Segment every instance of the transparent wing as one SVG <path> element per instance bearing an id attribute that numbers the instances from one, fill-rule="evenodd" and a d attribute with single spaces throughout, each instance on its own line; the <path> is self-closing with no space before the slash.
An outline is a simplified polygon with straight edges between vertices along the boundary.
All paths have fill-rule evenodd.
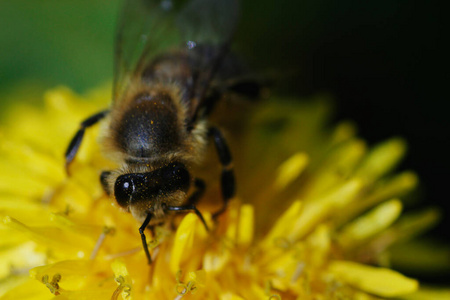
<path id="1" fill-rule="evenodd" d="M 125 0 L 119 19 L 117 36 L 116 40 L 113 101 L 119 101 L 130 82 L 141 70 L 147 63 L 156 57 L 172 50 L 181 49 L 188 51 L 196 45 L 220 46 L 228 43 L 233 35 L 238 17 L 238 0 Z"/>

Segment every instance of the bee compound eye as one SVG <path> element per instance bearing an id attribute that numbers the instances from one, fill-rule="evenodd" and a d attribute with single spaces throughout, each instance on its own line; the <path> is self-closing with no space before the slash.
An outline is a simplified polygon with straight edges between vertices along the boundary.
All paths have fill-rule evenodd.
<path id="1" fill-rule="evenodd" d="M 123 207 L 127 207 L 129 204 L 132 197 L 133 193 L 135 190 L 135 185 L 132 179 L 129 175 L 123 175 L 118 177 L 115 183 L 114 194 L 115 197 L 118 204 Z"/>
<path id="2" fill-rule="evenodd" d="M 190 175 L 184 165 L 180 164 L 174 164 L 171 169 L 170 182 L 174 189 L 185 190 L 189 189 L 190 179 Z"/>
<path id="3" fill-rule="evenodd" d="M 177 166 L 174 171 L 174 174 L 177 182 L 178 181 L 181 183 L 185 183 L 189 182 L 190 178 L 189 173 L 184 167 L 181 167 Z"/>

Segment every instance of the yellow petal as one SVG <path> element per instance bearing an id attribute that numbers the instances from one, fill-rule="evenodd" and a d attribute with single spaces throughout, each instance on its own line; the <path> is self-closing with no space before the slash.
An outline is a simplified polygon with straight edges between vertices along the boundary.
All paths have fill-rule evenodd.
<path id="1" fill-rule="evenodd" d="M 238 245 L 245 246 L 249 246 L 252 241 L 253 237 L 254 223 L 254 210 L 252 205 L 242 205 L 241 207 L 236 241 Z"/>
<path id="2" fill-rule="evenodd" d="M 398 138 L 394 138 L 376 146 L 368 155 L 356 172 L 355 176 L 360 177 L 369 180 L 373 180 L 377 179 L 388 172 L 388 171 L 392 170 L 403 156 L 406 150 L 406 144 L 402 139 Z"/>
<path id="3" fill-rule="evenodd" d="M 28 274 L 15 275 L 3 276 L 3 273 L 0 278 L 3 278 L 0 282 L 0 299 L 4 299 L 1 297 L 7 293 L 7 292 L 16 288 L 17 287 L 22 285 L 31 280 Z"/>
<path id="4" fill-rule="evenodd" d="M 40 265 L 44 263 L 46 258 L 44 254 L 36 251 L 36 244 L 30 241 L 29 242 L 13 247 L 7 249 L 3 248 L 0 252 L 0 278 L 5 278 L 9 274 L 15 270 L 21 270 Z"/>
<path id="5" fill-rule="evenodd" d="M 237 295 L 230 292 L 226 292 L 228 293 L 224 293 L 220 295 L 220 300 L 243 300 L 245 299 Z"/>
<path id="6" fill-rule="evenodd" d="M 279 190 L 283 189 L 300 175 L 307 165 L 309 160 L 307 155 L 304 153 L 296 153 L 283 163 L 278 169 L 276 178 L 274 184 L 275 189 Z"/>
<path id="7" fill-rule="evenodd" d="M 202 286 L 205 284 L 206 278 L 206 272 L 203 270 L 198 270 L 200 271 L 190 272 L 188 274 L 188 280 L 195 283 L 196 284 Z"/>
<path id="8" fill-rule="evenodd" d="M 417 290 L 419 285 L 417 280 L 411 279 L 404 276 L 399 273 L 389 269 L 373 267 L 352 262 L 344 261 L 332 261 L 329 266 L 329 271 L 335 274 L 337 278 L 361 290 L 383 297 L 395 297 L 411 293 Z"/>
<path id="9" fill-rule="evenodd" d="M 27 235 L 30 239 L 43 246 L 50 247 L 54 247 L 54 253 L 55 257 L 83 257 L 93 249 L 95 241 L 85 236 L 68 231 L 65 231 L 58 227 L 29 227 L 14 219 L 6 216 L 3 220 L 4 224 L 11 228 Z"/>
<path id="10" fill-rule="evenodd" d="M 425 231 L 431 228 L 440 220 L 441 216 L 441 211 L 437 208 L 432 207 L 427 209 L 421 209 L 420 211 L 414 212 L 414 211 L 403 214 L 397 223 L 392 227 L 399 240 L 407 240 L 419 235 Z M 387 234 L 393 234 L 390 232 L 386 231 Z M 420 243 L 424 245 L 427 243 Z"/>
<path id="11" fill-rule="evenodd" d="M 338 209 L 347 205 L 358 195 L 362 187 L 361 181 L 356 180 L 352 180 L 320 199 L 316 199 L 306 204 L 300 215 L 297 219 L 291 226 L 290 231 L 287 236 L 289 240 L 294 241 L 302 237 L 309 232 L 320 222 L 327 218 Z"/>
<path id="12" fill-rule="evenodd" d="M 252 283 L 248 283 L 239 285 L 240 290 L 239 293 L 245 299 L 269 299 L 269 295 L 267 295 L 265 289 L 256 283 L 254 282 L 250 282 Z"/>
<path id="13" fill-rule="evenodd" d="M 366 154 L 367 148 L 366 144 L 360 140 L 352 140 L 336 147 L 330 152 L 317 170 L 312 175 L 313 177 L 306 187 L 306 192 L 302 195 L 305 202 L 309 199 L 313 199 L 318 197 L 322 197 L 328 193 L 333 189 L 335 189 L 346 182 L 353 174 L 356 167 L 360 162 L 363 156 Z"/>
<path id="14" fill-rule="evenodd" d="M 60 295 L 51 299 L 58 300 L 111 300 L 112 298 L 112 294 L 110 290 L 106 289 L 91 290 L 87 289 L 88 290 L 76 291 L 66 291 Z M 131 298 L 127 298 L 130 299 L 131 300 Z"/>
<path id="15" fill-rule="evenodd" d="M 38 300 L 49 299 L 53 298 L 49 290 L 41 283 L 35 280 L 30 279 L 26 281 L 10 290 L 1 297 L 0 298 L 2 300 Z"/>
<path id="16" fill-rule="evenodd" d="M 227 220 L 226 225 L 226 232 L 225 234 L 227 238 L 231 241 L 236 241 L 236 240 L 238 233 L 238 224 L 239 220 L 240 206 L 238 201 L 232 201 L 232 202 L 228 204 Z"/>
<path id="17" fill-rule="evenodd" d="M 195 214 L 189 213 L 183 219 L 178 228 L 175 236 L 174 243 L 172 250 L 170 264 L 170 269 L 174 275 L 181 269 L 181 264 L 182 260 L 189 256 L 192 249 L 195 231 L 196 223 L 197 225 L 198 218 Z"/>
<path id="18" fill-rule="evenodd" d="M 283 214 L 277 221 L 267 235 L 263 242 L 268 247 L 272 246 L 274 242 L 277 238 L 285 237 L 291 228 L 292 224 L 299 218 L 302 207 L 302 202 L 297 200 L 292 203 L 291 205 Z"/>
<path id="19" fill-rule="evenodd" d="M 61 276 L 60 284 L 62 288 L 68 290 L 79 289 L 86 286 L 86 284 L 89 284 L 88 280 L 88 275 L 91 275 L 93 270 L 93 262 L 86 260 L 68 260 L 66 261 L 61 261 L 56 263 L 34 268 L 30 270 L 30 276 L 38 281 L 42 282 L 44 276 L 47 276 L 50 281 L 52 277 L 58 274 Z"/>
<path id="20" fill-rule="evenodd" d="M 203 269 L 208 272 L 215 272 L 220 271 L 225 268 L 230 261 L 231 257 L 231 253 L 229 248 L 225 246 L 221 245 L 223 246 L 217 246 L 218 249 L 212 248 L 213 249 L 208 249 L 203 256 Z"/>
<path id="21" fill-rule="evenodd" d="M 338 144 L 349 140 L 356 135 L 356 130 L 355 125 L 350 122 L 346 121 L 342 121 L 344 122 L 339 123 L 334 130 L 331 138 L 332 144 Z"/>
<path id="22" fill-rule="evenodd" d="M 68 206 L 72 209 L 78 213 L 87 213 L 91 208 L 93 196 L 95 195 L 94 192 L 88 190 L 77 182 L 76 178 L 72 177 L 67 182 L 62 188 L 58 189 L 56 194 L 52 199 L 52 206 L 57 208 L 61 211 L 64 211 Z M 97 181 L 97 178 L 92 178 L 87 174 L 83 174 L 86 179 L 91 181 L 91 183 Z"/>
<path id="23" fill-rule="evenodd" d="M 8 155 L 8 161 L 14 164 L 15 169 L 25 169 L 33 176 L 39 176 L 50 184 L 55 184 L 60 181 L 66 176 L 64 172 L 62 156 L 59 160 L 47 153 L 40 152 L 29 145 L 16 143 L 9 141 L 4 141 L 0 146 L 0 151 L 6 152 L 4 153 Z"/>
<path id="24" fill-rule="evenodd" d="M 120 276 L 126 277 L 127 275 L 128 277 L 128 272 L 127 268 L 125 264 L 122 260 L 118 259 L 117 259 L 112 262 L 111 267 L 113 271 L 116 278 Z"/>
<path id="25" fill-rule="evenodd" d="M 61 229 L 73 232 L 80 235 L 84 237 L 89 237 L 93 241 L 97 240 L 100 235 L 106 228 L 99 226 L 94 226 L 84 225 L 80 224 L 69 218 L 65 214 L 61 213 L 52 213 L 50 217 L 51 222 Z"/>
<path id="26" fill-rule="evenodd" d="M 430 299 L 435 300 L 446 300 L 450 299 L 450 289 L 427 287 L 425 287 L 421 286 L 419 290 L 409 295 L 403 296 L 402 299 L 409 300 L 426 300 Z"/>
<path id="27" fill-rule="evenodd" d="M 356 216 L 379 203 L 380 203 L 389 199 L 401 197 L 408 193 L 416 187 L 418 182 L 418 179 L 416 174 L 412 172 L 404 172 L 377 184 L 374 190 L 366 197 L 354 203 L 339 215 L 338 220 L 338 224 L 344 224 Z"/>
<path id="28" fill-rule="evenodd" d="M 383 182 L 377 186 L 373 193 L 368 197 L 367 201 L 368 205 L 372 205 L 384 200 L 394 197 L 402 196 L 414 189 L 418 183 L 418 178 L 415 173 L 410 171 L 406 171 L 392 177 L 390 180 Z"/>
<path id="29" fill-rule="evenodd" d="M 390 249 L 390 256 L 393 265 L 397 268 L 419 274 L 436 274 L 448 272 L 450 269 L 450 246 L 437 241 L 423 240 L 411 241 L 407 243 L 396 245 Z"/>
<path id="30" fill-rule="evenodd" d="M 324 264 L 328 258 L 328 254 L 330 250 L 331 244 L 330 227 L 324 224 L 321 224 L 309 235 L 307 241 L 308 249 L 311 254 L 310 255 L 311 264 L 317 266 L 318 268 Z"/>
<path id="31" fill-rule="evenodd" d="M 0 173 L 0 192 L 3 194 L 8 194 L 35 198 L 39 199 L 49 191 L 49 185 L 47 181 L 37 176 L 23 176 L 23 173 L 18 170 L 10 170 L 6 175 L 4 172 Z M 0 164 L 0 165 L 2 169 L 6 167 Z"/>
<path id="32" fill-rule="evenodd" d="M 0 217 L 4 218 L 7 216 L 14 218 L 18 218 L 27 222 L 28 225 L 37 226 L 46 226 L 50 225 L 50 213 L 47 207 L 38 202 L 32 201 L 27 197 L 13 196 L 5 196 L 0 198 Z"/>
<path id="33" fill-rule="evenodd" d="M 28 239 L 25 235 L 17 233 L 18 234 L 11 234 L 11 231 L 5 226 L 1 223 L 0 224 L 0 235 L 1 247 L 7 248 L 9 247 L 16 246 L 25 242 L 29 240 Z M 4 218 L 4 216 L 3 215 L 2 217 L 0 213 L 0 218 Z"/>
<path id="34" fill-rule="evenodd" d="M 284 253 L 279 253 L 273 257 L 265 267 L 269 274 L 274 274 L 274 279 L 272 285 L 279 290 L 285 290 L 292 284 L 296 284 L 296 281 L 304 268 L 304 263 L 299 262 L 298 257 L 298 252 L 293 251 L 287 251 Z"/>
<path id="35" fill-rule="evenodd" d="M 386 229 L 397 219 L 401 212 L 402 208 L 402 203 L 398 200 L 391 200 L 379 205 L 368 213 L 360 217 L 345 227 L 340 234 L 340 241 L 343 246 L 348 247 L 357 244 Z"/>

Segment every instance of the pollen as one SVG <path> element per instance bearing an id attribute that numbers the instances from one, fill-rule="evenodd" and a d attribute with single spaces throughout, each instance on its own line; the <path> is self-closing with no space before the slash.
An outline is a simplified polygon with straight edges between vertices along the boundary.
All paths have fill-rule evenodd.
<path id="1" fill-rule="evenodd" d="M 138 230 L 140 224 L 129 214 L 119 209 L 103 191 L 98 178 L 101 171 L 111 169 L 111 163 L 103 156 L 97 140 L 101 126 L 95 126 L 87 132 L 69 178 L 64 171 L 63 152 L 79 122 L 86 116 L 107 106 L 108 89 L 102 88 L 88 94 L 86 101 L 66 88 L 58 88 L 45 94 L 45 108 L 22 105 L 10 108 L 5 125 L 1 128 L 0 169 L 0 299 L 102 299 L 360 299 L 401 298 L 407 295 L 430 295 L 428 290 L 420 290 L 418 281 L 389 268 L 391 246 L 403 242 L 433 224 L 439 214 L 426 211 L 409 215 L 402 212 L 404 199 L 413 192 L 418 183 L 417 175 L 410 171 L 396 173 L 396 167 L 406 150 L 406 143 L 402 139 L 393 138 L 372 148 L 355 135 L 356 129 L 348 123 L 337 124 L 335 128 L 325 128 L 328 105 L 320 99 L 296 104 L 276 98 L 255 108 L 250 118 L 249 127 L 238 132 L 246 143 L 231 146 L 239 192 L 216 222 L 212 220 L 208 204 L 220 204 L 222 199 L 214 183 L 198 205 L 211 231 L 207 231 L 197 216 L 191 213 L 155 228 L 155 235 L 148 233 L 152 264 L 148 266 Z M 214 179 L 218 167 L 212 166 L 208 174 Z M 281 115 L 284 125 L 277 127 Z"/>

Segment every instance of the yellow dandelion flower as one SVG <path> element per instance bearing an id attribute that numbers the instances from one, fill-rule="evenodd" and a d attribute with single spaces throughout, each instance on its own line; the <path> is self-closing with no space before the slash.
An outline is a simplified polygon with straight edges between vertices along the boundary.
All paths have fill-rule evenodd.
<path id="1" fill-rule="evenodd" d="M 209 234 L 194 213 L 185 215 L 174 231 L 165 227 L 157 228 L 154 241 L 149 243 L 154 261 L 149 267 L 142 246 L 137 223 L 132 216 L 118 209 L 103 192 L 98 180 L 99 172 L 112 164 L 103 158 L 96 139 L 100 125 L 89 131 L 77 157 L 70 176 L 65 175 L 63 153 L 80 120 L 106 106 L 109 89 L 98 89 L 82 98 L 64 87 L 46 93 L 44 109 L 22 105 L 12 108 L 1 131 L 0 182 L 0 299 L 244 299 L 378 299 L 411 295 L 411 299 L 426 299 L 427 290 L 418 292 L 418 281 L 390 269 L 385 255 L 390 245 L 410 238 L 437 220 L 433 209 L 402 220 L 402 199 L 417 185 L 417 176 L 409 171 L 393 175 L 393 169 L 405 152 L 405 142 L 397 137 L 370 149 L 355 134 L 355 128 L 349 123 L 342 123 L 331 131 L 324 128 L 329 106 L 326 101 L 315 99 L 301 104 L 278 99 L 256 108 L 248 122 L 235 138 L 234 149 L 239 192 L 215 227 L 208 212 L 204 209 L 205 220 L 214 228 Z M 217 185 L 213 184 L 204 202 L 217 204 L 220 200 Z"/>

